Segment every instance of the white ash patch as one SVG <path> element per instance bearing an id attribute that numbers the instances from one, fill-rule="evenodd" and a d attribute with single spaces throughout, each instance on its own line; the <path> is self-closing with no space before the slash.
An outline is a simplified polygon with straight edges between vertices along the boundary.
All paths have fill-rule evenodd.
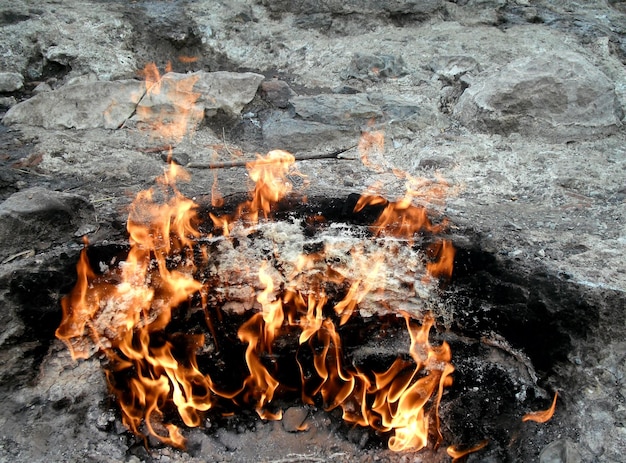
<path id="1" fill-rule="evenodd" d="M 428 311 L 438 311 L 437 282 L 426 273 L 426 257 L 420 247 L 402 239 L 372 236 L 366 227 L 337 222 L 318 226 L 314 233 L 308 232 L 302 219 L 293 219 L 285 221 L 263 221 L 252 226 L 236 223 L 227 237 L 204 237 L 197 242 L 200 247 L 208 246 L 211 250 L 201 262 L 197 262 L 195 271 L 187 254 L 175 254 L 168 258 L 169 271 L 175 270 L 201 281 L 203 298 L 209 306 L 218 307 L 227 312 L 242 314 L 250 310 L 263 310 L 258 298 L 268 285 L 260 280 L 261 271 L 272 279 L 273 289 L 267 300 L 280 299 L 285 291 L 297 292 L 306 297 L 310 295 L 327 296 L 333 307 L 344 297 L 356 304 L 357 311 L 364 317 L 404 312 L 418 318 Z M 86 337 L 78 342 L 81 351 L 93 354 L 97 348 L 108 348 L 131 327 L 147 326 L 167 310 L 175 310 L 160 289 L 162 277 L 158 276 L 158 266 L 153 262 L 145 273 L 124 260 L 110 267 L 90 288 L 88 303 L 96 309 L 86 327 L 98 340 L 98 346 L 92 346 Z M 200 297 L 192 303 L 201 304 Z"/>
<path id="2" fill-rule="evenodd" d="M 382 237 L 372 237 L 365 228 L 343 223 L 333 223 L 320 229 L 312 236 L 307 236 L 302 223 L 298 220 L 286 221 L 264 222 L 249 228 L 237 225 L 231 232 L 230 237 L 221 238 L 215 255 L 210 256 L 210 272 L 219 278 L 219 284 L 209 289 L 228 300 L 221 308 L 242 311 L 242 307 L 253 308 L 255 295 L 264 289 L 258 277 L 262 261 L 269 261 L 275 288 L 290 289 L 306 294 L 327 290 L 333 284 L 346 290 L 353 284 L 358 284 L 356 295 L 360 300 L 358 307 L 363 316 L 401 311 L 405 311 L 417 316 L 434 307 L 436 282 L 427 275 L 425 268 L 426 257 L 422 251 L 405 240 Z"/>

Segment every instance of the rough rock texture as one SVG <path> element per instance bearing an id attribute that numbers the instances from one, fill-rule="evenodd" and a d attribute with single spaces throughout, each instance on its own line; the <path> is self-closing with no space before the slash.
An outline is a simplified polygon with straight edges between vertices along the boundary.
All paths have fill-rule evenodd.
<path id="1" fill-rule="evenodd" d="M 105 82 L 103 81 L 68 85 L 54 91 L 41 93 L 12 107 L 3 119 L 4 124 L 21 124 L 42 127 L 48 129 L 59 129 L 72 128 L 81 130 L 94 128 L 115 129 L 120 127 L 134 114 L 137 104 L 145 93 L 145 86 L 144 82 L 127 80 L 128 81 Z"/>
<path id="2" fill-rule="evenodd" d="M 483 76 L 477 76 L 463 93 L 453 113 L 464 125 L 486 132 L 500 133 L 506 135 L 516 131 L 525 135 L 536 134 L 564 140 L 603 135 L 616 131 L 621 125 L 623 114 L 612 81 L 596 67 L 579 54 L 569 53 L 556 55 L 544 54 L 523 58 L 507 64 L 502 70 Z"/>
<path id="3" fill-rule="evenodd" d="M 531 408 L 548 407 L 549 396 L 530 397 L 532 387 L 561 391 L 554 419 L 545 424 L 525 424 L 514 432 L 491 423 L 480 429 L 481 416 L 467 426 L 474 430 L 470 445 L 483 438 L 479 433 L 501 436 L 503 446 L 493 445 L 467 458 L 470 461 L 581 461 L 621 462 L 626 453 L 623 308 L 626 303 L 626 10 L 623 2 L 602 0 L 287 1 L 141 2 L 74 0 L 16 1 L 0 4 L 0 71 L 23 76 L 23 88 L 14 87 L 0 100 L 1 111 L 10 109 L 0 125 L 0 200 L 19 195 L 23 218 L 31 206 L 23 195 L 35 186 L 42 208 L 67 191 L 86 200 L 63 202 L 60 222 L 44 211 L 33 220 L 14 219 L 6 210 L 0 264 L 0 459 L 24 463 L 33 461 L 405 461 L 413 455 L 395 455 L 362 441 L 357 431 L 348 439 L 331 424 L 336 422 L 320 410 L 309 412 L 310 432 L 287 432 L 279 423 L 255 423 L 244 430 L 214 422 L 212 431 L 189 430 L 187 452 L 158 447 L 149 455 L 119 422 L 119 415 L 108 401 L 97 359 L 74 364 L 53 336 L 59 321 L 58 299 L 72 287 L 82 233 L 105 250 L 124 241 L 128 202 L 139 191 L 153 184 L 171 150 L 173 158 L 191 165 L 235 166 L 216 170 L 191 168 L 191 181 L 178 184 L 184 194 L 209 202 L 216 184 L 226 198 L 250 186 L 243 166 L 257 152 L 286 147 L 304 159 L 357 145 L 364 130 L 384 133 L 384 144 L 368 154 L 379 165 L 365 168 L 355 148 L 331 159 L 299 160 L 299 170 L 308 177 L 290 179 L 305 195 L 341 198 L 377 186 L 375 191 L 392 199 L 403 196 L 406 179 L 393 175 L 397 169 L 422 179 L 424 185 L 449 185 L 443 190 L 421 189 L 416 200 L 450 219 L 450 233 L 459 250 L 459 272 L 472 270 L 474 290 L 459 296 L 459 312 L 468 326 L 481 317 L 497 330 L 510 313 L 516 314 L 505 339 L 454 325 L 445 334 L 454 337 L 460 329 L 455 377 L 471 383 L 469 404 L 483 414 L 485 404 L 522 404 Z M 173 74 L 162 80 L 163 87 L 197 73 L 208 79 L 192 133 L 172 138 L 141 120 L 133 89 L 143 90 L 139 70 L 154 60 L 161 72 L 169 61 Z M 533 362 L 550 366 L 536 372 L 536 379 L 485 392 L 492 382 L 463 352 L 487 350 L 494 371 L 533 371 Z M 454 400 L 468 397 L 454 388 L 443 397 L 445 415 L 455 417 Z M 559 358 L 542 357 L 544 344 L 560 339 Z M 423 460 L 449 461 L 444 445 L 426 453 Z M 539 322 L 514 330 L 525 314 L 540 314 Z M 527 348 L 510 346 L 524 336 L 538 340 Z M 216 71 L 230 72 L 224 86 L 208 74 Z M 159 99 L 164 116 L 178 114 Z"/>
<path id="4" fill-rule="evenodd" d="M 263 1 L 264 5 L 274 12 L 288 12 L 300 14 L 314 14 L 321 13 L 344 14 L 358 13 L 363 15 L 380 13 L 395 14 L 429 15 L 441 9 L 443 5 L 442 0 L 420 0 L 400 1 L 394 0 L 381 2 L 372 0 L 362 1 L 355 0 L 341 1 L 334 0 L 328 1 L 305 0 L 291 1 L 278 0 L 273 2 L 267 1 Z"/>
<path id="5" fill-rule="evenodd" d="M 24 77 L 20 73 L 8 72 L 0 72 L 0 93 L 6 93 L 13 92 L 19 90 L 23 88 L 24 81 Z"/>
<path id="6" fill-rule="evenodd" d="M 232 116 L 238 116 L 246 104 L 247 104 L 253 99 L 257 92 L 259 85 L 264 79 L 264 75 L 249 72 L 245 73 L 237 73 L 231 72 L 220 71 L 210 73 L 202 72 L 198 73 L 198 79 L 193 87 L 193 91 L 200 94 L 198 101 L 203 104 L 205 111 L 210 114 L 214 114 L 218 109 L 226 112 Z M 195 73 L 189 76 L 195 77 Z"/>
<path id="7" fill-rule="evenodd" d="M 0 44 L 0 69 L 20 73 L 30 80 L 45 79 L 52 76 L 71 77 L 93 74 L 105 80 L 131 76 L 139 67 L 135 57 L 125 46 L 133 31 L 122 18 L 122 11 L 118 8 L 110 8 L 103 4 L 88 2 L 74 2 L 62 4 L 42 3 L 35 6 L 25 1 L 18 0 L 3 6 L 1 23 L 3 28 L 3 34 L 7 39 Z"/>
<path id="8" fill-rule="evenodd" d="M 232 115 L 238 115 L 243 107 L 252 100 L 263 77 L 259 74 L 223 72 L 208 73 L 200 71 L 192 74 L 167 73 L 154 85 L 147 85 L 141 81 L 128 80 L 111 82 L 100 81 L 66 85 L 54 91 L 41 93 L 11 108 L 2 120 L 6 125 L 21 124 L 53 129 L 73 128 L 81 130 L 95 128 L 118 129 L 133 116 L 133 121 L 150 125 L 169 119 L 167 123 L 173 125 L 184 118 L 189 118 L 187 130 L 193 128 L 204 119 L 205 114 L 214 115 L 218 109 Z"/>
<path id="9" fill-rule="evenodd" d="M 10 254 L 27 250 L 40 251 L 56 244 L 63 243 L 94 231 L 95 218 L 91 204 L 83 197 L 71 194 L 47 190 L 43 188 L 35 187 L 15 193 L 0 205 L 0 259 L 8 257 Z"/>

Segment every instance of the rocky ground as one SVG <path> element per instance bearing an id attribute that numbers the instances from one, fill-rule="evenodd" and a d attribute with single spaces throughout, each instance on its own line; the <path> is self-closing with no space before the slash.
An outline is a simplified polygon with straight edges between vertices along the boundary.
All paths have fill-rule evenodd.
<path id="1" fill-rule="evenodd" d="M 138 191 L 150 186 L 163 170 L 170 146 L 174 160 L 187 166 L 193 179 L 180 187 L 189 197 L 210 198 L 215 181 L 226 196 L 247 191 L 244 162 L 273 148 L 294 151 L 310 197 L 342 197 L 374 185 L 390 199 L 402 196 L 405 182 L 392 173 L 394 169 L 448 185 L 445 197 L 424 195 L 422 203 L 447 217 L 458 248 L 489 255 L 497 264 L 485 274 L 479 263 L 465 265 L 491 281 L 463 277 L 475 286 L 478 308 L 500 320 L 498 301 L 519 302 L 501 287 L 520 286 L 524 308 L 539 300 L 544 307 L 527 336 L 547 338 L 544 364 L 540 349 L 529 355 L 540 371 L 542 386 L 562 390 L 555 424 L 522 441 L 532 449 L 524 453 L 476 453 L 467 460 L 555 462 L 621 462 L 626 448 L 626 349 L 625 344 L 626 256 L 626 3 L 617 0 L 565 1 L 540 0 L 304 1 L 233 0 L 217 2 L 151 1 L 7 2 L 0 5 L 0 102 L 4 113 L 0 130 L 0 285 L 4 331 L 0 334 L 2 422 L 0 457 L 12 461 L 306 461 L 345 460 L 444 461 L 441 453 L 392 455 L 341 437 L 323 413 L 311 412 L 312 430 L 306 439 L 283 424 L 257 422 L 254 429 L 191 432 L 189 452 L 160 448 L 149 454 L 126 435 L 106 394 L 97 359 L 74 364 L 52 334 L 59 319 L 58 298 L 73 285 L 73 268 L 83 235 L 98 245 L 123 242 L 126 207 Z M 356 147 L 363 132 L 384 132 L 384 147 L 369 154 L 377 168 L 364 166 Z M 141 70 L 152 61 L 163 74 L 169 61 L 173 72 L 158 80 Z M 279 449 L 262 442 L 266 437 L 285 446 Z M 526 351 L 511 332 L 513 347 Z M 153 130 L 164 119 L 168 130 Z M 548 340 L 564 340 L 560 348 Z"/>

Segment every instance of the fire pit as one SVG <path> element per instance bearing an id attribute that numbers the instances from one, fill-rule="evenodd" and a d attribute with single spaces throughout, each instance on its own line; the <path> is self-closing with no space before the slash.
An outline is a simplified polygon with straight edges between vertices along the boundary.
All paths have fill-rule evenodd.
<path id="1" fill-rule="evenodd" d="M 488 256 L 466 249 L 456 255 L 443 218 L 433 219 L 414 199 L 426 195 L 440 195 L 447 187 L 443 182 L 428 182 L 398 173 L 407 183 L 407 194 L 394 202 L 372 193 L 341 198 L 308 198 L 292 192 L 293 155 L 277 150 L 247 165 L 254 186 L 248 198 L 206 198 L 204 206 L 184 197 L 176 188 L 176 180 L 187 176 L 174 162 L 156 187 L 139 194 L 130 209 L 128 224 L 130 246 L 87 246 L 81 253 L 76 287 L 63 300 L 63 318 L 55 335 L 66 343 L 74 359 L 87 359 L 99 352 L 113 401 L 119 407 L 123 424 L 148 448 L 165 444 L 185 450 L 190 427 L 208 433 L 252 423 L 281 420 L 287 414 L 290 431 L 306 434 L 321 410 L 325 410 L 337 429 L 368 452 L 382 451 L 384 441 L 392 452 L 415 452 L 425 449 L 431 459 L 451 456 L 454 461 L 479 450 L 491 458 L 509 458 L 511 441 L 522 438 L 531 428 L 525 421 L 546 422 L 552 417 L 557 398 L 543 388 L 536 367 L 548 371 L 560 355 L 561 339 L 524 342 L 523 329 L 533 330 L 541 315 L 524 322 L 512 313 L 500 321 L 484 314 L 486 307 L 471 307 L 483 297 L 523 303 L 513 284 L 482 294 L 475 266 L 485 264 Z M 548 443 L 549 431 L 540 442 Z M 546 406 L 544 412 L 528 412 Z M 516 446 L 513 453 L 524 455 Z"/>
<path id="2" fill-rule="evenodd" d="M 14 251 L 4 259 L 6 313 L 2 355 L 7 362 L 0 397 L 7 405 L 4 416 L 15 416 L 16 424 L 2 436 L 2 451 L 25 462 L 29 459 L 159 461 L 535 461 L 578 461 L 578 452 L 571 442 L 586 425 L 583 419 L 589 408 L 598 422 L 604 410 L 620 413 L 609 400 L 587 407 L 579 394 L 592 395 L 594 383 L 619 388 L 620 373 L 607 368 L 597 375 L 572 366 L 593 364 L 599 329 L 615 315 L 606 308 L 621 305 L 624 297 L 616 292 L 582 290 L 580 284 L 492 247 L 484 236 L 449 221 L 424 205 L 441 201 L 455 192 L 443 179 L 419 179 L 384 164 L 382 135 L 372 130 L 358 143 L 362 162 L 373 172 L 407 185 L 400 196 L 373 185 L 363 193 L 331 193 L 307 189 L 307 178 L 294 169 L 294 156 L 278 150 L 248 162 L 238 159 L 217 164 L 188 163 L 190 168 L 247 166 L 250 192 L 222 197 L 216 184 L 210 194 L 187 197 L 177 188 L 190 177 L 173 161 L 154 186 L 139 193 L 129 208 L 127 224 L 107 223 L 117 238 L 125 227 L 129 241 L 109 241 L 107 234 L 82 225 L 76 235 L 94 234 L 99 238 L 78 248 L 72 241 L 37 252 Z M 177 98 L 183 93 L 183 111 L 171 111 L 170 94 L 146 93 L 146 104 L 139 106 L 135 130 L 160 131 L 174 139 L 200 126 L 204 112 L 195 105 L 194 76 L 179 75 L 162 79 L 153 67 L 146 72 L 151 91 L 170 89 Z M 62 223 L 69 211 L 85 202 L 74 197 L 52 211 L 46 221 Z M 154 102 L 163 102 L 164 112 L 150 112 Z M 223 134 L 222 150 L 232 155 Z"/>

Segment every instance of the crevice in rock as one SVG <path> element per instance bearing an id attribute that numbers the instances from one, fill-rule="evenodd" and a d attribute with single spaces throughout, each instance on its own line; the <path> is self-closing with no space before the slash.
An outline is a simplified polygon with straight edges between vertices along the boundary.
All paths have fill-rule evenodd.
<path id="1" fill-rule="evenodd" d="M 150 63 L 155 63 L 160 70 L 170 66 L 172 71 L 182 73 L 200 70 L 211 71 L 223 70 L 228 71 L 236 71 L 238 66 L 225 55 L 214 50 L 202 43 L 202 36 L 193 19 L 187 15 L 182 6 L 177 3 L 163 3 L 141 2 L 127 6 L 124 16 L 133 25 L 134 37 L 127 46 L 135 54 L 141 58 L 140 66 Z"/>

